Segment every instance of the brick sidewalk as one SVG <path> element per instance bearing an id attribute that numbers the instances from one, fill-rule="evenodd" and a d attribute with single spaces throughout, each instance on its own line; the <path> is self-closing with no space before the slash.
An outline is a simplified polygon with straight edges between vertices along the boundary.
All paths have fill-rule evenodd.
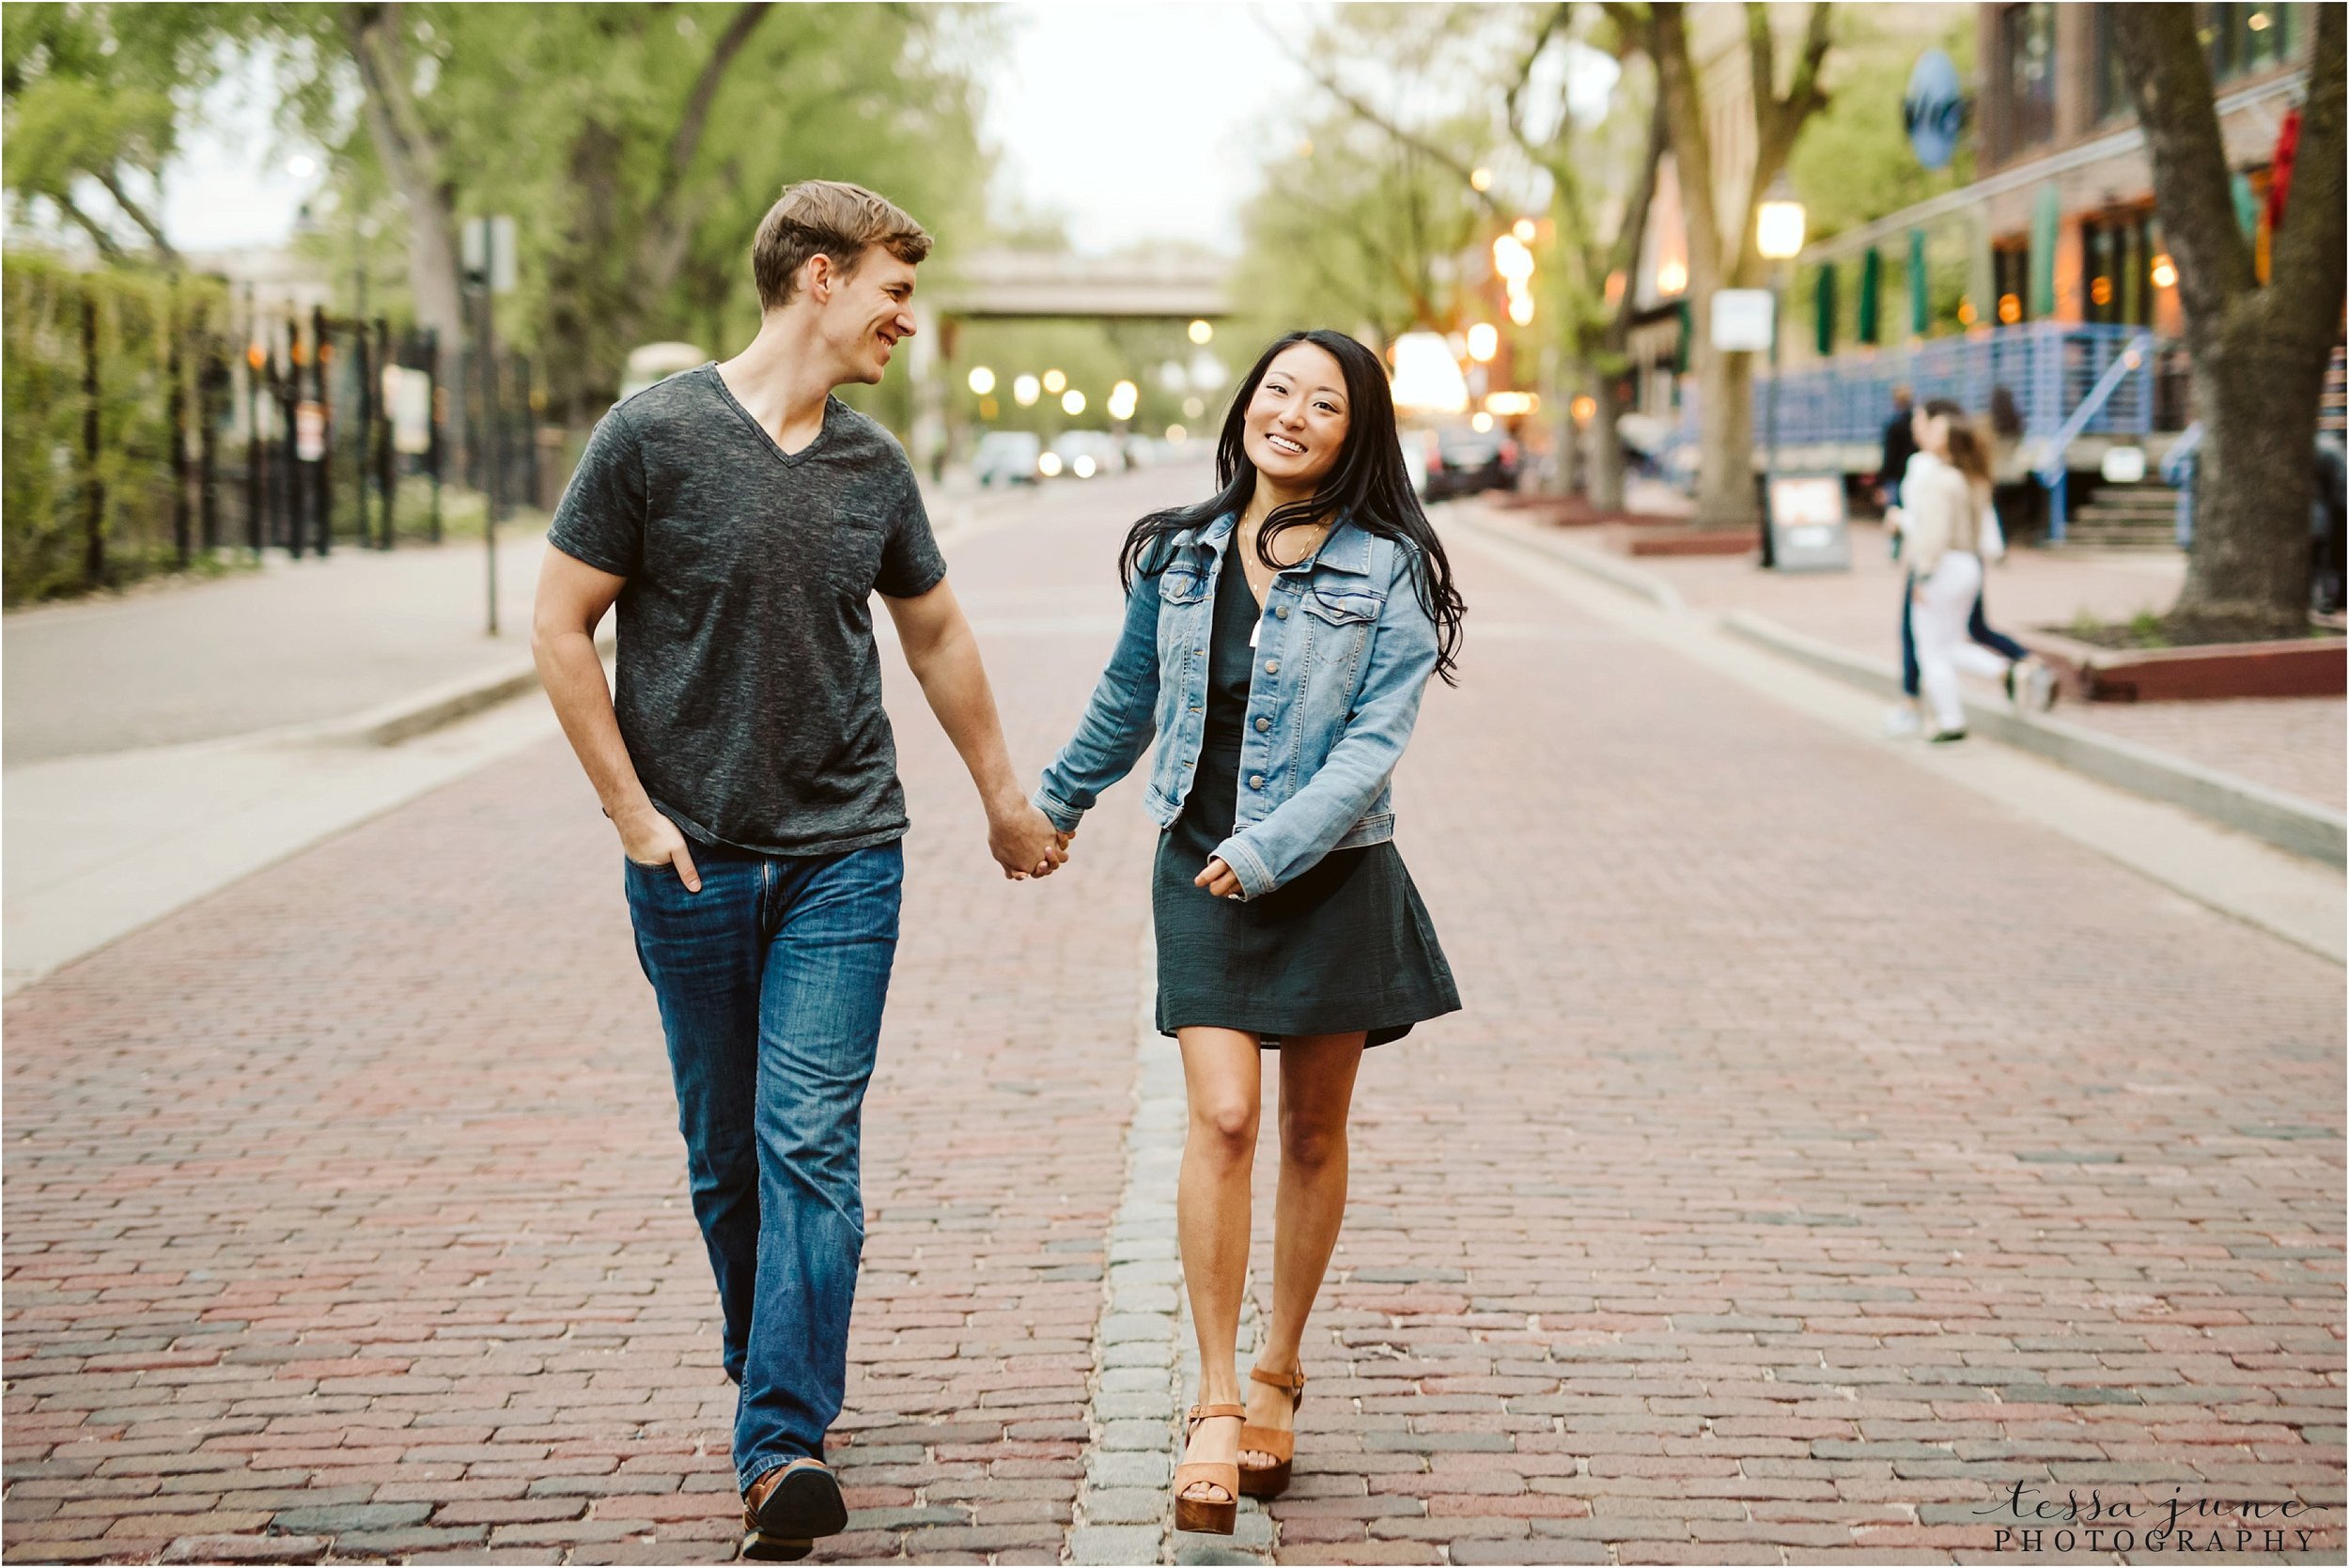
<path id="1" fill-rule="evenodd" d="M 1475 620 L 1464 689 L 1433 695 L 1400 790 L 1404 846 L 1457 969 L 1470 1010 L 1374 1054 L 1363 1074 L 1345 1247 L 1311 1331 L 1298 1487 L 1269 1509 L 1285 1560 L 1720 1561 L 1989 1555 L 1988 1507 L 2018 1482 L 2148 1500 L 2295 1498 L 2331 1507 L 2311 1560 L 2341 1546 L 2341 971 L 1563 607 L 1455 535 Z M 736 1542 L 712 1290 L 688 1207 L 653 1005 L 630 955 L 609 838 L 566 753 L 548 745 L 408 806 L 66 969 L 7 1004 L 8 1558 L 148 1560 L 191 1538 L 279 1530 L 292 1551 L 445 1560 L 718 1560 Z M 952 753 L 892 672 L 913 814 L 905 945 L 867 1126 L 868 1239 L 840 1457 L 857 1514 L 828 1559 L 1057 1560 L 1080 1482 L 1105 1234 L 1121 1198 L 1148 834 L 1130 784 L 1088 824 L 1071 870 L 1041 889 L 996 878 Z M 994 531 L 956 548 L 955 562 L 1028 767 L 1066 732 L 1108 642 L 1107 523 Z"/>
<path id="2" fill-rule="evenodd" d="M 2349 737 L 2341 698 L 2252 699 L 2135 705 L 2068 703 L 2059 710 L 2063 721 L 2094 728 L 2340 810 L 2349 796 L 2343 767 Z M 1691 607 L 1712 612 L 1749 610 L 1798 631 L 1880 660 L 1897 660 L 1901 568 L 1889 559 L 1881 528 L 1864 520 L 1852 527 L 1853 568 L 1847 573 L 1775 573 L 1760 571 L 1752 557 L 1640 557 L 1638 568 L 1672 584 Z M 1992 625 L 2013 634 L 2067 626 L 2082 612 L 2107 622 L 2125 622 L 2143 611 L 2164 609 L 2174 600 L 2184 578 L 2184 555 L 2169 552 L 2129 554 L 2020 549 L 1989 568 L 1985 598 Z M 1598 543 L 1592 530 L 1572 530 L 1565 536 Z"/>

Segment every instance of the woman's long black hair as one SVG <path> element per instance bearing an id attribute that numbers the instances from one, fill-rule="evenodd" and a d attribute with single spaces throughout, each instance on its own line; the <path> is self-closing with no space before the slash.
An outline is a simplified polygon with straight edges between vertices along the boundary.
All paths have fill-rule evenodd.
<path id="1" fill-rule="evenodd" d="M 1258 476 L 1244 449 L 1245 412 L 1276 355 L 1298 342 L 1311 343 L 1332 354 L 1343 369 L 1348 410 L 1348 430 L 1337 460 L 1310 499 L 1275 507 L 1261 525 L 1255 549 L 1268 569 L 1281 568 L 1270 549 L 1280 532 L 1340 519 L 1402 544 L 1409 553 L 1416 595 L 1438 630 L 1437 675 L 1452 685 L 1465 609 L 1443 549 L 1417 497 L 1405 466 L 1388 379 L 1377 355 L 1346 334 L 1319 329 L 1288 333 L 1268 345 L 1237 390 L 1217 444 L 1217 493 L 1202 503 L 1146 515 L 1131 527 L 1120 553 L 1120 582 L 1129 588 L 1135 572 L 1156 572 L 1165 566 L 1164 540 L 1246 507 Z"/>

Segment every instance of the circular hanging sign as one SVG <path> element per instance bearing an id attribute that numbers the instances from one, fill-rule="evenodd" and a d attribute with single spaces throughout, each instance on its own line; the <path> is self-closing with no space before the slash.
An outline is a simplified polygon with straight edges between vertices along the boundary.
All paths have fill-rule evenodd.
<path id="1" fill-rule="evenodd" d="M 1937 170 L 1947 167 L 1955 153 L 1966 117 L 1964 97 L 1957 69 L 1949 54 L 1936 48 L 1920 56 L 1912 71 L 1903 101 L 1904 128 L 1922 167 Z"/>

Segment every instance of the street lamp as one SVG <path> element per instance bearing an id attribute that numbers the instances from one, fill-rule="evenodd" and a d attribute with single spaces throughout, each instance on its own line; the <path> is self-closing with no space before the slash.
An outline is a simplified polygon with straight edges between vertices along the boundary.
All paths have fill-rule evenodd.
<path id="1" fill-rule="evenodd" d="M 985 365 L 977 365 L 969 372 L 968 384 L 973 394 L 984 396 L 991 393 L 996 385 L 996 378 L 991 368 Z"/>
<path id="2" fill-rule="evenodd" d="M 1774 263 L 1773 281 L 1774 292 L 1770 341 L 1770 380 L 1766 410 L 1766 459 L 1762 524 L 1762 564 L 1766 569 L 1775 566 L 1773 489 L 1779 468 L 1778 414 L 1781 374 L 1780 344 L 1782 336 L 1788 265 L 1802 248 L 1807 215 L 1787 174 L 1781 170 L 1773 181 L 1759 209 L 1756 233 L 1757 250 L 1764 258 Z"/>
<path id="3" fill-rule="evenodd" d="M 1020 374 L 1015 380 L 1013 389 L 1015 400 L 1021 407 L 1033 406 L 1037 400 L 1040 393 L 1040 383 L 1034 374 Z"/>

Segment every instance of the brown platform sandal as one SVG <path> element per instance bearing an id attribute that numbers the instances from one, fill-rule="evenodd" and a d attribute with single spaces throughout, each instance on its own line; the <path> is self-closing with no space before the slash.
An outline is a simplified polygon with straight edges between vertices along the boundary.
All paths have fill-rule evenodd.
<path id="1" fill-rule="evenodd" d="M 1239 1467 L 1239 1484 L 1242 1495 L 1262 1498 L 1279 1497 L 1290 1484 L 1295 1441 L 1295 1431 L 1280 1431 L 1244 1422 L 1238 1448 L 1244 1453 L 1252 1451 L 1275 1454 L 1276 1462 L 1268 1466 L 1250 1466 L 1243 1461 Z M 1285 1376 L 1253 1366 L 1250 1374 L 1251 1379 L 1290 1393 L 1293 1411 L 1301 1405 L 1302 1392 L 1306 1380 L 1301 1369 Z"/>
<path id="2" fill-rule="evenodd" d="M 1174 1499 L 1174 1527 L 1176 1530 L 1228 1535 L 1235 1531 L 1239 1484 L 1238 1466 L 1231 1462 L 1198 1461 L 1176 1464 L 1173 1483 Z M 1234 1418 L 1245 1422 L 1245 1406 L 1236 1403 L 1195 1405 L 1190 1407 L 1185 1431 L 1186 1447 L 1198 1423 L 1206 1419 Z M 1188 1488 L 1202 1483 L 1221 1488 L 1227 1496 L 1220 1501 L 1185 1497 Z"/>

